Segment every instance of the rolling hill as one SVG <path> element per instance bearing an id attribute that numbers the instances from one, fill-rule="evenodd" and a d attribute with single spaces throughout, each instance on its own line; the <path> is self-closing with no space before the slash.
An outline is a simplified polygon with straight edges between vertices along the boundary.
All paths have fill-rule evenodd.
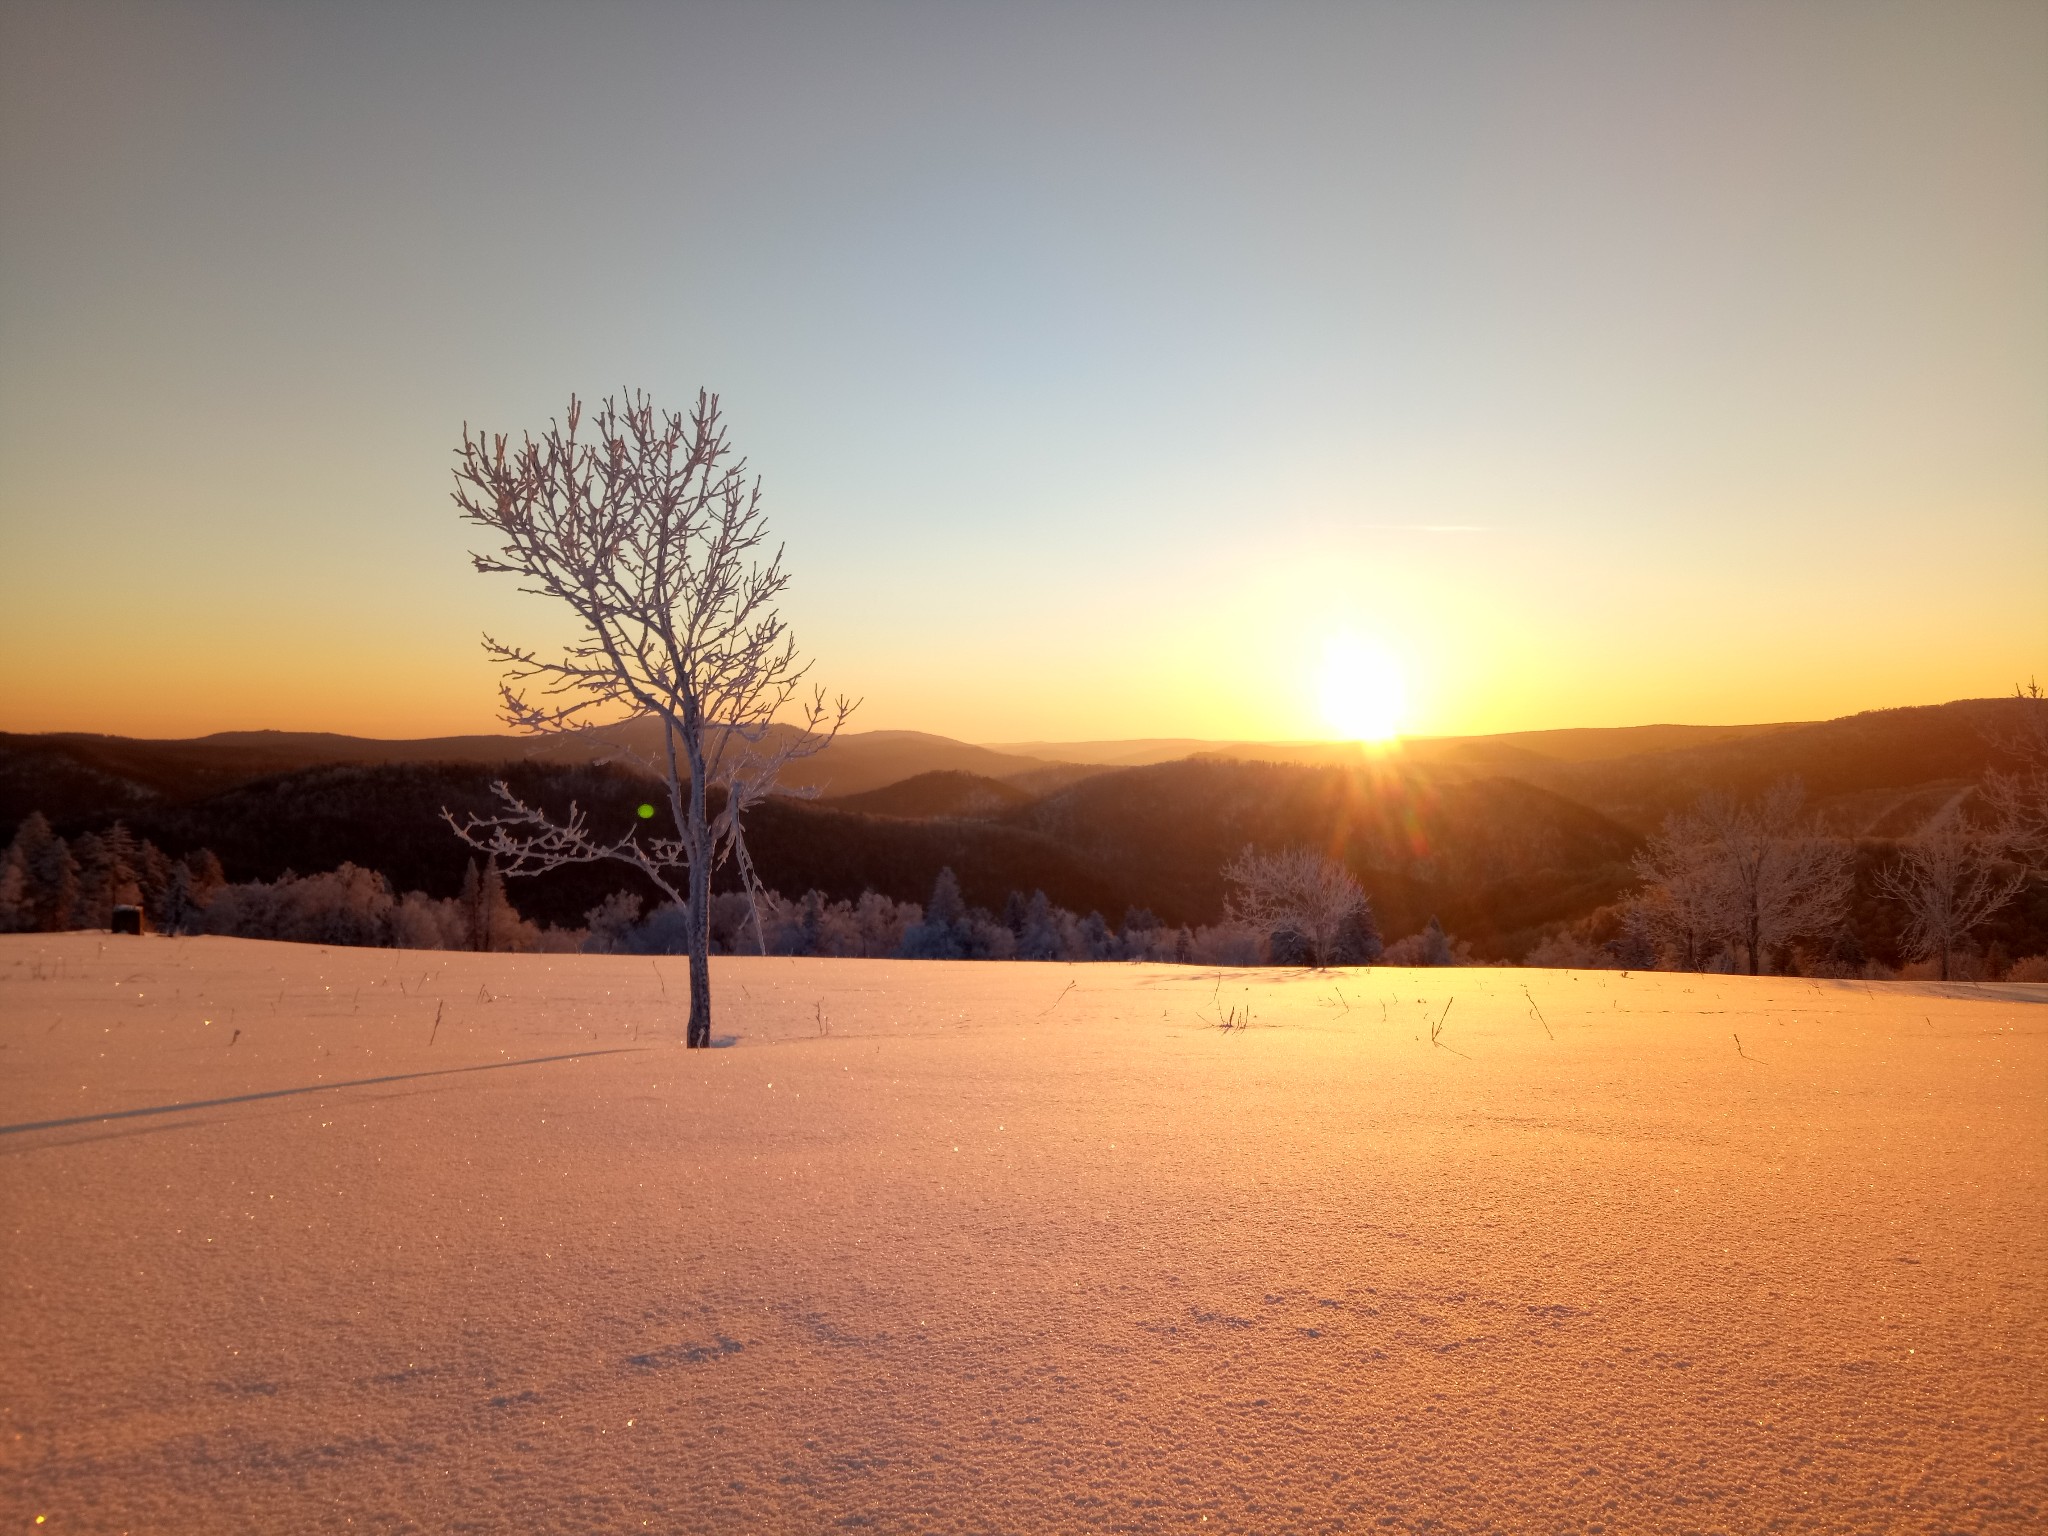
<path id="1" fill-rule="evenodd" d="M 1318 847 L 1349 866 L 1371 891 L 1381 926 L 1392 936 L 1416 930 L 1434 914 L 1486 954 L 1505 954 L 1540 927 L 1610 901 L 1629 881 L 1629 860 L 1639 840 L 1629 829 L 1553 793 L 1506 778 L 1442 783 L 1420 774 L 1385 768 L 1350 768 L 1196 759 L 1102 774 L 1010 814 L 1006 822 L 1039 832 L 1106 877 L 1113 871 L 1135 900 L 1172 922 L 1211 922 L 1223 904 L 1222 866 L 1245 845 Z"/>
<path id="2" fill-rule="evenodd" d="M 183 740 L 152 740 L 80 733 L 0 734 L 0 826 L 10 830 L 29 811 L 39 809 L 54 819 L 137 813 L 154 805 L 183 803 L 264 777 L 320 766 L 441 763 L 490 767 L 526 763 L 571 766 L 617 763 L 631 770 L 613 741 L 653 754 L 657 738 L 649 727 L 629 727 L 613 736 L 528 737 L 479 735 L 399 740 L 273 731 L 230 732 Z M 786 784 L 840 797 L 864 793 L 933 771 L 965 773 L 991 779 L 1021 778 L 1043 792 L 1094 770 L 1003 753 L 927 733 L 904 731 L 847 732 L 813 757 L 798 760 L 782 777 Z"/>
<path id="3" fill-rule="evenodd" d="M 1708 790 L 1750 796 L 1782 778 L 1795 777 L 1804 783 L 1810 804 L 1847 836 L 1894 837 L 1909 834 L 1940 799 L 1977 783 L 1987 771 L 2009 763 L 1996 742 L 2016 731 L 2027 701 L 2008 698 L 1869 712 L 1829 721 L 1785 726 L 1724 739 L 1608 758 L 1520 761 L 1511 769 L 1481 760 L 1468 766 L 1440 763 L 1439 771 L 1499 774 L 1504 771 L 1583 803 L 1641 832 L 1651 831 L 1668 813 L 1683 809 Z"/>
<path id="4" fill-rule="evenodd" d="M 1033 802 L 1040 794 L 1019 784 L 956 770 L 934 770 L 861 794 L 833 798 L 828 802 L 833 809 L 871 815 L 922 820 L 941 818 L 987 820 Z"/>

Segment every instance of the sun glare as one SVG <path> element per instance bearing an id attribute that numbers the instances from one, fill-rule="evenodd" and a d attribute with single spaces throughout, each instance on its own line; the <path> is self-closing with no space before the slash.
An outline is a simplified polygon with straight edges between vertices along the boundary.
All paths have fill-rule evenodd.
<path id="1" fill-rule="evenodd" d="M 1320 682 L 1320 704 L 1325 723 L 1345 739 L 1372 742 L 1390 741 L 1400 729 L 1406 709 L 1406 691 L 1398 666 L 1385 652 L 1348 634 L 1332 638 L 1326 647 Z"/>

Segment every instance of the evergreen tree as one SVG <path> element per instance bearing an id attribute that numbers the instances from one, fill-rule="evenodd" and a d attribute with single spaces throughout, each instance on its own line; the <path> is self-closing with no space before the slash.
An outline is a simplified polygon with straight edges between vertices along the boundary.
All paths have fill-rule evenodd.
<path id="1" fill-rule="evenodd" d="M 76 865 L 68 849 L 39 812 L 33 812 L 20 823 L 4 853 L 0 853 L 0 928 L 16 931 L 52 931 L 67 926 L 75 899 Z"/>
<path id="2" fill-rule="evenodd" d="M 1455 964 L 1455 959 L 1450 941 L 1436 916 L 1432 916 L 1422 935 L 1422 952 L 1419 963 L 1428 966 L 1446 967 Z"/>
<path id="3" fill-rule="evenodd" d="M 482 938 L 479 948 L 487 952 L 493 950 L 511 933 L 512 925 L 519 921 L 518 914 L 512 909 L 506 894 L 505 883 L 494 854 L 486 860 L 481 894 Z"/>
<path id="4" fill-rule="evenodd" d="M 110 928 L 115 876 L 111 859 L 103 837 L 90 832 L 79 834 L 72 844 L 76 881 L 69 926 Z"/>
<path id="5" fill-rule="evenodd" d="M 493 854 L 480 869 L 473 857 L 468 863 L 458 900 L 467 920 L 469 947 L 480 952 L 489 952 L 504 946 L 523 920 L 507 898 L 504 877 Z"/>
<path id="6" fill-rule="evenodd" d="M 1105 920 L 1098 911 L 1092 911 L 1077 924 L 1076 932 L 1083 952 L 1078 958 L 1094 961 L 1115 958 L 1116 943 Z"/>
<path id="7" fill-rule="evenodd" d="M 473 857 L 467 863 L 462 884 L 457 899 L 465 916 L 467 946 L 475 951 L 483 949 L 484 920 L 483 911 L 482 880 L 477 862 Z"/>
<path id="8" fill-rule="evenodd" d="M 962 922 L 966 916 L 966 907 L 957 878 L 950 867 L 944 867 L 937 878 L 931 898 L 925 910 L 926 924 L 938 924 L 952 927 Z"/>
<path id="9" fill-rule="evenodd" d="M 31 916 L 30 926 L 39 931 L 58 931 L 71 927 L 78 909 L 78 863 L 69 848 L 40 813 L 32 813 L 19 827 L 9 850 L 9 858 L 18 860 L 24 875 L 24 898 Z"/>
<path id="10" fill-rule="evenodd" d="M 827 902 L 822 892 L 814 889 L 807 893 L 799 904 L 793 939 L 797 947 L 792 952 L 804 955 L 819 955 L 825 953 L 823 941 Z"/>
<path id="11" fill-rule="evenodd" d="M 141 842 L 136 861 L 136 880 L 139 902 L 154 923 L 162 928 L 164 906 L 172 876 L 173 862 L 151 842 L 146 839 Z"/>
<path id="12" fill-rule="evenodd" d="M 1853 923 L 1845 921 L 1833 937 L 1827 952 L 1828 961 L 1845 974 L 1860 975 L 1870 958 Z"/>
<path id="13" fill-rule="evenodd" d="M 138 905 L 140 900 L 141 847 L 123 822 L 116 821 L 101 838 L 107 863 L 110 906 L 107 915 L 111 924 L 111 905 Z"/>
<path id="14" fill-rule="evenodd" d="M 168 935 L 175 936 L 196 930 L 201 912 L 200 903 L 194 898 L 192 877 L 189 869 L 183 862 L 170 865 L 164 890 L 156 905 L 155 920 L 160 931 Z"/>
<path id="15" fill-rule="evenodd" d="M 27 896 L 27 879 L 23 866 L 11 847 L 0 856 L 0 932 L 20 931 L 32 927 L 33 915 Z"/>
<path id="16" fill-rule="evenodd" d="M 1267 960 L 1269 964 L 1282 967 L 1305 967 L 1313 965 L 1318 957 L 1308 937 L 1292 926 L 1282 926 L 1274 930 L 1267 938 Z"/>
<path id="17" fill-rule="evenodd" d="M 1019 959 L 1038 960 L 1055 960 L 1063 957 L 1064 945 L 1058 915 L 1043 891 L 1037 890 L 1026 905 L 1023 926 L 1018 936 L 1016 954 Z"/>
<path id="18" fill-rule="evenodd" d="M 908 929 L 904 935 L 902 953 L 906 959 L 961 959 L 967 956 L 969 938 L 966 907 L 955 873 L 948 867 L 941 869 L 922 920 Z"/>
<path id="19" fill-rule="evenodd" d="M 1159 918 L 1147 907 L 1129 906 L 1125 912 L 1121 926 L 1121 934 L 1127 940 L 1137 936 L 1148 935 L 1164 926 Z"/>
<path id="20" fill-rule="evenodd" d="M 76 841 L 77 893 L 71 921 L 96 928 L 111 928 L 113 908 L 118 905 L 140 905 L 142 900 L 141 871 L 142 849 L 125 825 L 117 821 L 102 834 L 83 833 Z"/>
<path id="21" fill-rule="evenodd" d="M 1340 921 L 1332 944 L 1328 964 L 1345 966 L 1374 964 L 1382 957 L 1385 947 L 1368 901 Z"/>

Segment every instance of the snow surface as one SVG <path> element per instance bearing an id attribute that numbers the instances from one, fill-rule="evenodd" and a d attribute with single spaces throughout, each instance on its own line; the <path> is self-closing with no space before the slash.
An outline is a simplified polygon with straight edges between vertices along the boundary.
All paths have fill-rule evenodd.
<path id="1" fill-rule="evenodd" d="M 2008 1531 L 2048 1529 L 2047 990 L 1504 970 L 1223 973 L 1166 967 L 725 959 L 714 963 L 720 1050 L 683 1051 L 681 960 L 332 950 L 244 941 L 80 936 L 0 938 L 0 1530 L 87 1531 Z"/>

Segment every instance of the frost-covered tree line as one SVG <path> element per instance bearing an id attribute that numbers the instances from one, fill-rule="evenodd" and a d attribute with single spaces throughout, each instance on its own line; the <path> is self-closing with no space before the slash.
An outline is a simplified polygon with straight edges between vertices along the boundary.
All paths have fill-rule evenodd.
<path id="1" fill-rule="evenodd" d="M 1011 892 L 999 912 L 967 904 L 952 869 L 941 870 L 928 903 L 900 902 L 869 890 L 854 901 L 834 901 L 815 890 L 795 900 L 766 889 L 751 896 L 728 892 L 712 897 L 709 928 L 714 953 L 914 959 L 1107 961 L 1140 960 L 1216 963 L 1214 931 L 1169 927 L 1144 908 L 1130 908 L 1115 928 L 1096 911 L 1081 916 L 1051 903 L 1043 892 Z M 684 940 L 684 914 L 678 904 L 666 903 L 643 916 L 640 898 L 621 892 L 590 913 L 586 949 L 615 953 L 673 953 Z"/>
<path id="2" fill-rule="evenodd" d="M 832 900 L 816 890 L 794 899 L 770 890 L 716 893 L 709 902 L 711 953 L 954 960 L 1143 961 L 1221 966 L 1456 966 L 1476 963 L 1470 950 L 1433 917 L 1422 931 L 1384 945 L 1365 892 L 1339 862 L 1295 849 L 1264 853 L 1248 848 L 1223 870 L 1229 892 L 1218 923 L 1175 927 L 1135 906 L 1116 924 L 1013 890 L 997 912 L 967 903 L 952 869 L 942 870 L 924 905 L 866 891 L 856 900 Z M 0 932 L 109 928 L 116 905 L 140 907 L 151 930 L 339 945 L 509 952 L 685 954 L 690 936 L 683 906 L 620 891 L 587 912 L 582 929 L 540 925 L 519 914 L 494 861 L 470 862 L 456 897 L 397 891 L 382 873 L 351 864 L 313 875 L 230 883 L 210 850 L 172 857 L 119 824 L 65 841 L 39 813 L 30 815 L 0 855 Z M 1525 956 L 1527 965 L 1880 976 L 1892 974 L 1865 954 L 1849 916 L 1857 876 L 1853 846 L 1801 812 L 1796 786 L 1784 785 L 1748 803 L 1714 795 L 1666 821 L 1635 858 L 1640 885 L 1619 903 L 1544 938 Z M 1903 949 L 1930 976 L 1983 973 L 1971 936 L 2048 863 L 2037 844 L 2019 844 L 2001 821 L 1972 820 L 1951 803 L 1871 873 L 1875 896 L 1899 904 Z M 2048 963 L 2028 958 L 2010 972 L 2015 979 L 2048 979 Z"/>
<path id="3" fill-rule="evenodd" d="M 1115 926 L 1094 910 L 1082 916 L 1052 903 L 1042 891 L 1010 893 L 999 911 L 969 905 L 951 868 L 941 870 L 927 903 L 897 902 L 871 891 L 854 901 L 832 901 L 816 890 L 794 901 L 772 891 L 720 894 L 711 900 L 711 939 L 714 953 L 957 960 L 1140 961 L 1218 966 L 1318 966 L 1371 964 L 1386 954 L 1394 964 L 1456 964 L 1460 958 L 1438 924 L 1387 951 L 1381 942 L 1368 899 L 1354 878 L 1336 861 L 1294 849 L 1266 855 L 1248 848 L 1223 871 L 1231 890 L 1218 923 L 1171 926 L 1144 907 L 1129 907 Z M 682 939 L 683 912 L 672 902 L 644 915 L 640 899 L 621 892 L 590 913 L 585 949 L 617 953 L 673 953 Z"/>
<path id="4" fill-rule="evenodd" d="M 288 871 L 274 881 L 228 882 L 210 850 L 174 859 L 120 825 L 65 841 L 39 813 L 29 816 L 0 857 L 0 932 L 109 928 L 115 905 L 137 905 L 152 930 L 355 946 L 514 952 L 685 953 L 690 939 L 684 905 L 669 901 L 647 910 L 641 897 L 620 891 L 589 911 L 582 929 L 538 925 L 516 911 L 496 863 L 470 861 L 460 894 L 449 899 L 395 890 L 385 875 L 353 864 L 305 877 Z M 1243 959 L 1243 937 L 1235 928 L 1172 929 L 1144 908 L 1131 908 L 1114 928 L 1096 911 L 1081 916 L 1051 903 L 1043 892 L 1012 893 L 999 914 L 966 904 L 953 871 L 945 869 L 925 906 L 865 891 L 856 901 L 832 901 L 816 890 L 794 900 L 772 891 L 718 894 L 711 899 L 710 938 L 713 952 L 926 959 L 1154 960 L 1232 963 Z"/>
<path id="5" fill-rule="evenodd" d="M 684 904 L 668 901 L 649 909 L 641 897 L 621 890 L 590 910 L 582 929 L 538 925 L 517 912 L 495 861 L 470 861 L 460 893 L 451 899 L 395 890 L 385 875 L 350 863 L 324 873 L 231 883 L 210 850 L 174 859 L 120 825 L 65 841 L 39 813 L 24 820 L 0 859 L 0 932 L 109 928 L 115 904 L 140 906 L 152 930 L 354 946 L 518 952 L 685 954 L 690 936 Z M 1381 948 L 1362 890 L 1336 865 L 1291 853 L 1265 858 L 1248 851 L 1227 871 L 1237 890 L 1219 923 L 1198 927 L 1167 925 L 1145 907 L 1128 908 L 1118 923 L 1055 905 L 1042 891 L 1010 893 L 999 912 L 968 904 L 952 869 L 941 870 L 927 903 L 899 901 L 869 890 L 855 900 L 833 900 L 815 890 L 792 900 L 772 890 L 718 893 L 710 900 L 709 937 L 712 953 L 956 960 L 1141 961 L 1219 965 L 1368 963 Z"/>
<path id="6" fill-rule="evenodd" d="M 227 882 L 219 859 L 206 848 L 174 858 L 117 822 L 102 833 L 86 832 L 66 842 L 40 813 L 29 815 L 0 857 L 0 931 L 55 931 L 110 928 L 115 906 L 137 906 L 151 930 L 172 935 L 207 934 L 358 946 L 519 951 L 576 949 L 583 932 L 542 927 L 523 919 L 510 902 L 496 866 L 470 863 L 459 896 L 436 899 L 416 891 L 398 894 L 383 874 L 351 864 L 305 877 L 288 871 L 275 881 Z"/>
<path id="7" fill-rule="evenodd" d="M 1612 932 L 1598 943 L 1581 926 L 1552 935 L 1528 954 L 1528 965 L 1879 977 L 1894 974 L 1867 954 L 1851 916 L 1858 889 L 1858 846 L 1806 811 L 1798 781 L 1785 779 L 1751 800 L 1708 792 L 1690 810 L 1669 816 L 1633 860 L 1640 884 L 1623 902 L 1600 915 Z M 1901 958 L 1936 979 L 1984 972 L 1972 938 L 2038 875 L 2048 872 L 2048 776 L 2037 765 L 2031 777 L 1994 778 L 1986 793 L 1960 791 L 1932 813 L 1870 873 L 1870 893 L 1896 907 Z M 2012 968 L 2014 979 L 2048 979 L 2048 963 L 2031 956 Z M 2048 731 L 2043 731 L 2039 761 L 2048 765 Z"/>

